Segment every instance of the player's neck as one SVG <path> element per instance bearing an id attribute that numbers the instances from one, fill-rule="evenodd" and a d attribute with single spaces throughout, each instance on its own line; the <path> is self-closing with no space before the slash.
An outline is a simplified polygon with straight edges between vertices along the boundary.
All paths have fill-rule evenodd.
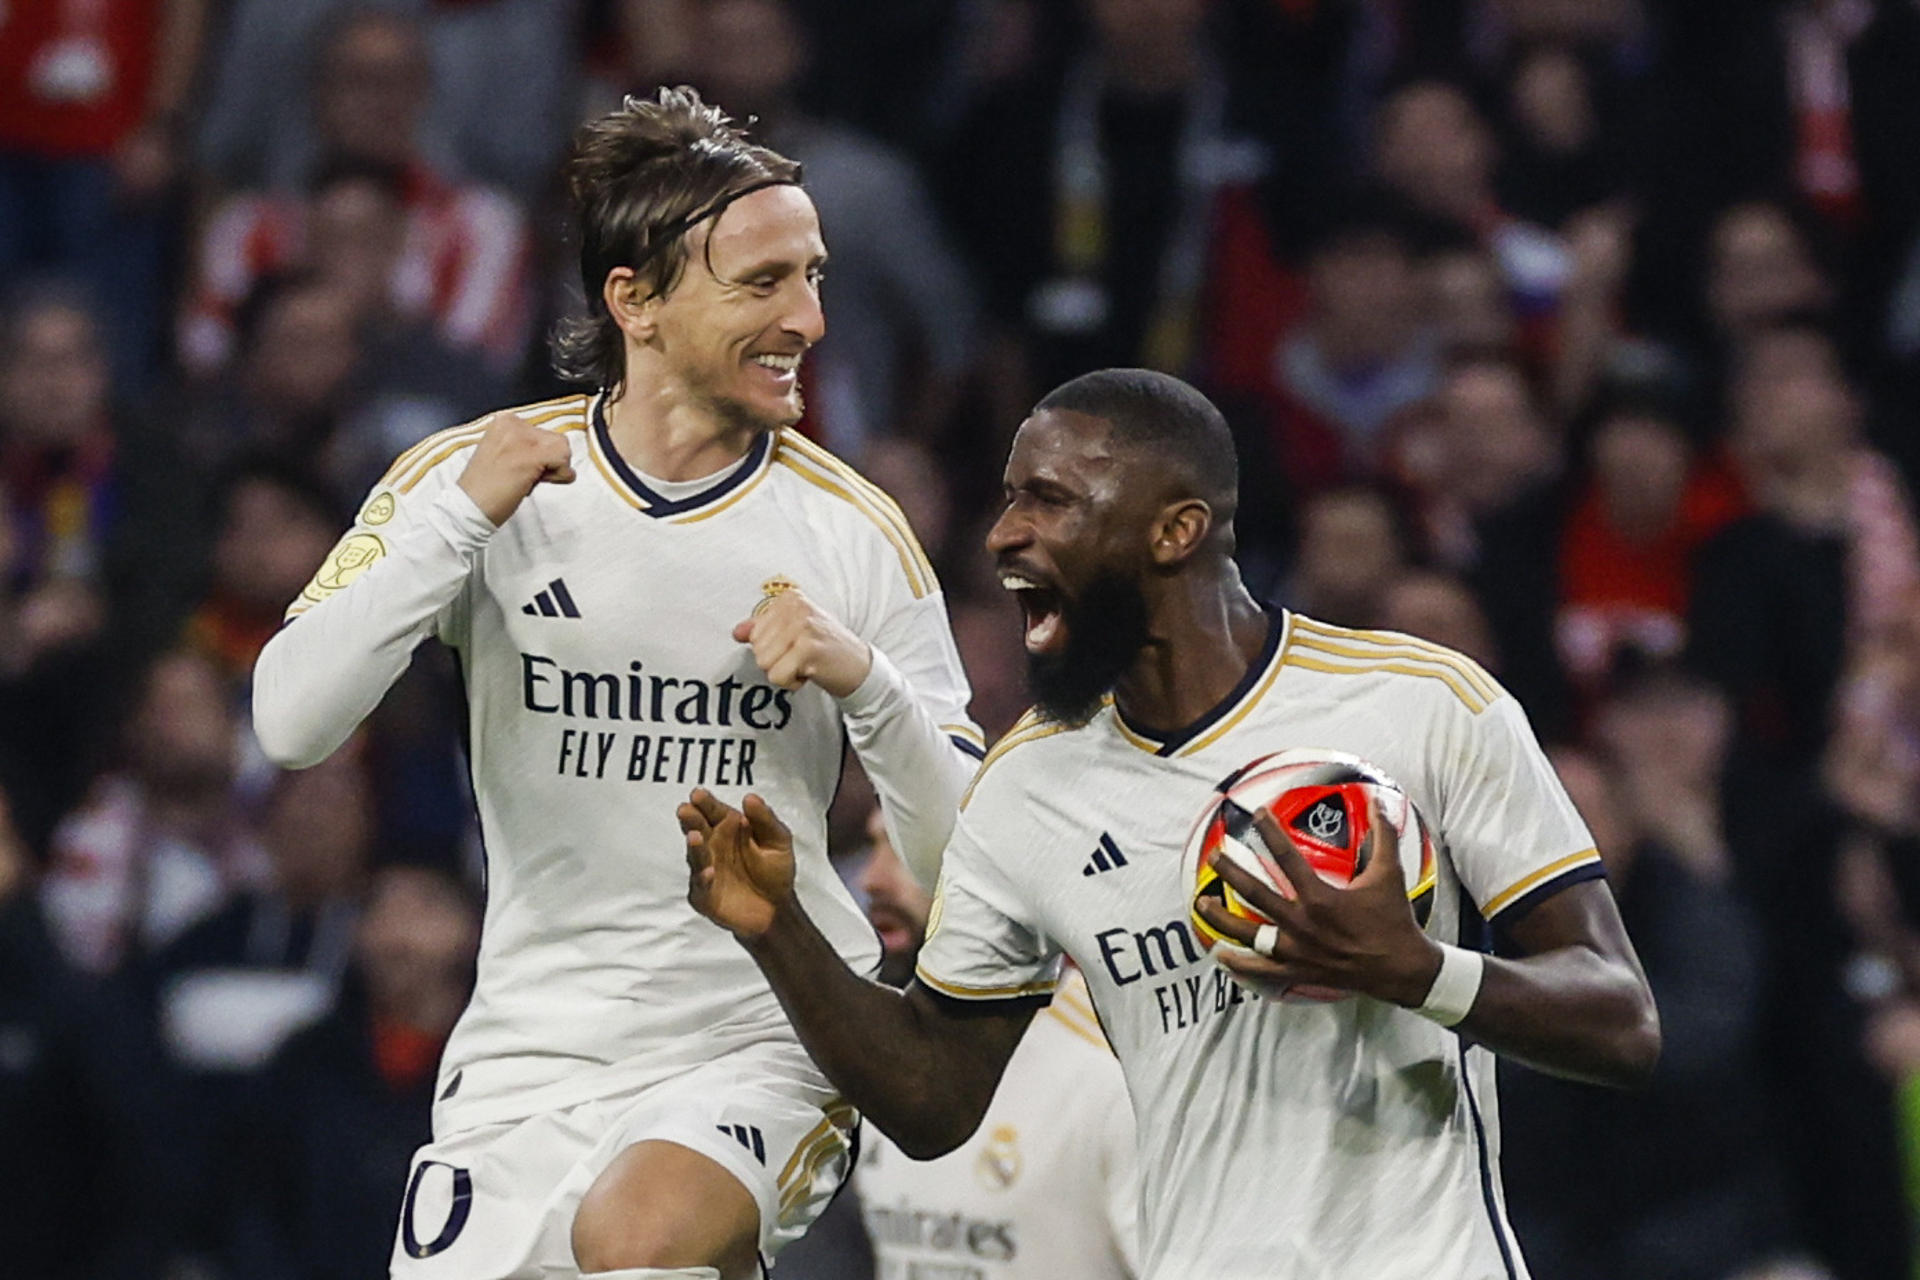
<path id="1" fill-rule="evenodd" d="M 742 458 L 752 446 L 757 432 L 753 427 L 724 420 L 680 394 L 629 386 L 604 406 L 608 433 L 614 448 L 629 467 L 656 479 L 673 482 L 695 480 L 717 473 Z"/>
<path id="2" fill-rule="evenodd" d="M 1198 582 L 1159 601 L 1150 628 L 1153 638 L 1133 665 L 1116 683 L 1114 693 L 1120 711 L 1134 726 L 1171 736 L 1199 720 L 1233 693 L 1266 646 L 1271 620 L 1233 573 L 1227 581 Z"/>

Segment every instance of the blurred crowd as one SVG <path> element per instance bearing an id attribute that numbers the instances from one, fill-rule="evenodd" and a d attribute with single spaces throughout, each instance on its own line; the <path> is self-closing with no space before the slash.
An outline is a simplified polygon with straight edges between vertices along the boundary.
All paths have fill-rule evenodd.
<path id="1" fill-rule="evenodd" d="M 577 307 L 556 171 L 573 125 L 637 91 L 690 82 L 803 164 L 829 242 L 828 341 L 808 357 L 806 430 L 897 496 L 939 566 L 983 727 L 998 733 L 1023 709 L 1019 624 L 980 548 L 1008 438 L 1041 391 L 1092 366 L 1147 365 L 1188 376 L 1226 409 L 1242 448 L 1241 563 L 1258 595 L 1337 624 L 1404 630 L 1469 652 L 1519 696 L 1593 830 L 1662 1011 L 1667 1050 L 1651 1090 L 1618 1096 L 1507 1071 L 1505 1187 L 1539 1280 L 1893 1280 L 1915 1274 L 1909 1237 L 1920 1195 L 1920 533 L 1920 4 L 1913 0 L 49 0 L 45 0 L 0 3 L 0 1186 L 0 1268 L 19 1277 L 368 1277 L 384 1275 L 408 1153 L 425 1138 L 433 1065 L 471 981 L 480 875 L 453 663 L 431 648 L 347 748 L 308 773 L 278 773 L 250 739 L 251 662 L 391 457 L 433 430 L 556 393 L 543 335 Z M 844 787 L 840 844 L 856 853 L 871 795 Z"/>

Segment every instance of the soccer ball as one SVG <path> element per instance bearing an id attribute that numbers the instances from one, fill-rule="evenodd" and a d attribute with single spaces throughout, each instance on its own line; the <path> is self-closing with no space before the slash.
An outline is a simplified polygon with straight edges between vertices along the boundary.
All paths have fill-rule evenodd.
<path id="1" fill-rule="evenodd" d="M 1259 924 L 1272 921 L 1238 894 L 1219 873 L 1219 862 L 1229 860 L 1291 900 L 1294 888 L 1254 825 L 1257 813 L 1268 811 L 1286 831 L 1305 861 L 1325 882 L 1344 887 L 1364 869 L 1368 857 L 1369 797 L 1374 801 L 1391 849 L 1398 854 L 1415 918 L 1424 927 L 1432 908 L 1435 858 L 1433 841 L 1411 800 L 1385 773 L 1355 756 L 1324 749 L 1296 748 L 1260 757 L 1219 782 L 1184 845 L 1181 882 L 1190 887 L 1190 919 L 1196 936 L 1210 955 L 1218 944 L 1234 949 L 1240 945 L 1215 931 L 1197 911 L 1201 899 L 1213 898 L 1236 916 Z M 1259 994 L 1292 1001 L 1334 1001 L 1353 993 L 1300 983 L 1280 991 L 1261 984 Z"/>

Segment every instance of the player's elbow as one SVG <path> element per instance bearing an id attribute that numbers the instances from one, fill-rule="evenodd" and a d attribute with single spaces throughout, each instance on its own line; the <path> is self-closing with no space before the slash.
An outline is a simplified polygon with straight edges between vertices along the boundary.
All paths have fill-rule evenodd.
<path id="1" fill-rule="evenodd" d="M 1631 977 L 1631 993 L 1623 993 L 1621 1009 L 1609 1041 L 1607 1083 L 1620 1088 L 1635 1089 L 1644 1087 L 1650 1082 L 1658 1063 L 1662 1046 L 1662 1035 L 1657 1007 L 1648 986 L 1636 974 Z"/>
<path id="2" fill-rule="evenodd" d="M 284 769 L 307 768 L 324 760 L 338 743 L 327 741 L 321 726 L 315 724 L 310 713 L 313 703 L 276 672 L 269 652 L 263 654 L 255 670 L 252 699 L 253 733 L 264 755 L 275 765 Z"/>

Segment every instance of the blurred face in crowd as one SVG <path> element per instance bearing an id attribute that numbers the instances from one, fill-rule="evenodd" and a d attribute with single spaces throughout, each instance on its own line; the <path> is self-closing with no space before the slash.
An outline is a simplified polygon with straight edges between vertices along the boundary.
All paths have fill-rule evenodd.
<path id="1" fill-rule="evenodd" d="M 1616 695 L 1600 710 L 1596 734 L 1613 760 L 1655 768 L 1670 784 L 1701 795 L 1717 792 L 1732 719 L 1724 696 L 1704 681 L 1678 675 L 1659 675 Z"/>
<path id="2" fill-rule="evenodd" d="M 401 17 L 367 14 L 345 25 L 321 54 L 314 94 L 317 129 L 324 153 L 403 165 L 414 159 L 419 116 L 428 102 L 432 74 L 418 29 Z"/>
<path id="3" fill-rule="evenodd" d="M 1368 626 L 1377 624 L 1382 592 L 1404 566 L 1403 552 L 1386 498 L 1375 491 L 1356 489 L 1325 493 L 1310 500 L 1302 511 L 1297 591 L 1304 612 L 1342 625 Z"/>
<path id="4" fill-rule="evenodd" d="M 1144 91 L 1177 87 L 1193 69 L 1201 28 L 1209 7 L 1208 0 L 1085 0 L 1086 11 L 1110 73 Z"/>
<path id="5" fill-rule="evenodd" d="M 376 873 L 362 917 L 357 942 L 360 966 L 374 1011 L 433 1033 L 449 1030 L 468 997 L 479 938 L 479 915 L 443 873 L 420 868 L 390 867 Z"/>
<path id="6" fill-rule="evenodd" d="M 1421 272 L 1427 318 L 1442 349 L 1503 349 L 1511 346 L 1517 327 L 1505 283 L 1492 256 L 1479 250 L 1456 250 L 1435 254 L 1424 263 Z"/>
<path id="7" fill-rule="evenodd" d="M 689 262 L 670 293 L 637 304 L 639 332 L 629 329 L 629 366 L 635 356 L 631 344 L 637 339 L 669 388 L 663 395 L 694 406 L 719 421 L 755 431 L 772 431 L 799 421 L 803 411 L 799 363 L 806 350 L 826 334 L 818 289 L 827 256 L 818 218 L 811 200 L 799 186 L 776 184 L 735 199 L 713 221 L 688 233 Z M 617 297 L 609 303 L 616 316 L 634 305 Z"/>
<path id="8" fill-rule="evenodd" d="M 806 52 L 802 34 L 793 15 L 782 0 L 713 0 L 702 9 L 700 27 L 701 45 L 697 54 L 702 90 L 711 101 L 723 104 L 736 119 L 772 114 L 782 106 L 805 67 Z"/>
<path id="9" fill-rule="evenodd" d="M 1759 506 L 1775 515 L 1809 527 L 1836 527 L 1845 518 L 1853 447 L 1857 440 L 1859 408 L 1845 385 L 1827 376 L 1801 374 L 1777 375 L 1758 367 L 1750 369 L 1737 393 L 1737 414 L 1731 449 L 1750 495 Z"/>
<path id="10" fill-rule="evenodd" d="M 1592 142 L 1597 127 L 1585 67 L 1565 48 L 1548 48 L 1534 51 L 1523 60 L 1513 78 L 1511 88 L 1511 109 L 1516 122 L 1538 148 L 1549 153 L 1565 155 L 1579 152 Z"/>
<path id="11" fill-rule="evenodd" d="M 236 485 L 214 548 L 214 574 L 217 591 L 227 600 L 256 613 L 277 616 L 296 597 L 323 560 L 334 539 L 334 530 L 308 502 L 267 477 L 248 477 Z"/>
<path id="12" fill-rule="evenodd" d="M 1531 480 L 1551 469 L 1554 451 L 1520 371 L 1497 361 L 1460 366 L 1447 379 L 1441 394 L 1449 480 L 1455 497 L 1473 511 L 1492 511 L 1518 495 Z"/>
<path id="13" fill-rule="evenodd" d="M 307 265 L 325 282 L 343 291 L 359 315 L 377 315 L 388 310 L 395 265 L 402 251 L 406 233 L 406 212 L 394 193 L 371 179 L 353 179 L 334 183 L 316 196 L 309 209 L 306 226 Z"/>
<path id="14" fill-rule="evenodd" d="M 363 876 L 372 832 L 371 789 L 357 752 L 342 750 L 315 768 L 281 774 L 269 801 L 262 830 L 263 841 L 272 858 L 279 887 L 297 904 L 311 905 L 353 893 Z"/>
<path id="15" fill-rule="evenodd" d="M 892 846 L 879 807 L 872 808 L 866 823 L 868 854 L 857 884 L 866 899 L 868 918 L 879 935 L 884 949 L 880 979 L 893 986 L 904 987 L 913 976 L 914 966 L 926 932 L 932 902 L 930 894 L 917 883 Z"/>
<path id="16" fill-rule="evenodd" d="M 36 448 L 61 448 L 79 443 L 89 432 L 103 425 L 110 394 L 110 375 L 97 328 L 85 311 L 59 301 L 35 305 L 13 325 L 7 350 L 0 352 L 0 437 Z"/>
<path id="17" fill-rule="evenodd" d="M 1380 112 L 1376 137 L 1376 163 L 1380 176 L 1423 208 L 1456 218 L 1477 218 L 1492 198 L 1491 177 L 1495 157 L 1491 136 L 1475 107 L 1458 88 L 1439 82 L 1425 81 L 1408 85 L 1386 101 Z"/>
<path id="18" fill-rule="evenodd" d="M 1458 579 L 1448 574 L 1412 570 L 1396 577 L 1381 596 L 1380 625 L 1385 629 L 1403 632 L 1459 651 L 1490 670 L 1497 671 L 1500 665 L 1487 620 L 1472 592 Z"/>
<path id="19" fill-rule="evenodd" d="M 1313 254 L 1307 265 L 1314 306 L 1314 334 L 1326 358 L 1338 368 L 1367 369 L 1399 357 L 1417 330 L 1420 319 L 1418 280 L 1409 250 L 1401 239 L 1383 231 L 1338 237 Z"/>
<path id="20" fill-rule="evenodd" d="M 352 297 L 333 285 L 318 282 L 283 292 L 265 310 L 248 354 L 246 376 L 254 402 L 272 417 L 295 422 L 329 415 L 339 409 L 361 355 L 358 337 L 358 318 Z"/>
<path id="21" fill-rule="evenodd" d="M 1677 424 L 1648 414 L 1624 413 L 1609 417 L 1599 426 L 1591 445 L 1591 464 L 1604 514 L 1614 529 L 1634 541 L 1651 541 L 1671 529 L 1678 518 L 1687 483 L 1691 458 L 1690 444 Z"/>
<path id="22" fill-rule="evenodd" d="M 133 771 L 154 790 L 185 799 L 203 798 L 227 790 L 236 766 L 236 729 L 229 688 L 211 661 L 190 651 L 177 650 L 158 658 L 150 670 L 130 727 Z"/>
<path id="23" fill-rule="evenodd" d="M 1830 291 L 1798 229 L 1780 207 L 1756 203 L 1737 206 L 1723 214 L 1713 231 L 1710 248 L 1708 301 L 1717 324 L 1724 333 L 1743 336 L 1797 312 L 1815 310 L 1826 303 Z"/>

